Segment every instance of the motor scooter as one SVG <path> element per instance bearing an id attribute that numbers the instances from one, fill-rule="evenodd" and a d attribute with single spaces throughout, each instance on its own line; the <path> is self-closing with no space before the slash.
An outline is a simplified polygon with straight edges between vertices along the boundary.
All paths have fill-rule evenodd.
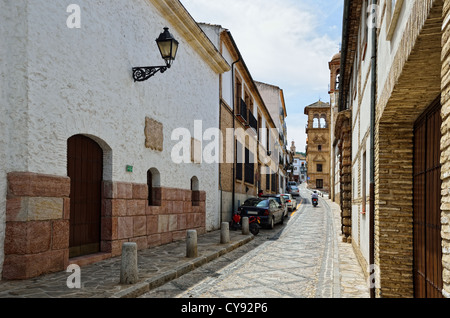
<path id="1" fill-rule="evenodd" d="M 312 203 L 314 207 L 317 207 L 318 203 L 318 198 L 312 198 Z"/>
<path id="2" fill-rule="evenodd" d="M 252 234 L 256 236 L 259 232 L 260 226 L 260 218 L 255 216 L 250 216 L 249 218 L 248 216 L 249 222 L 249 230 Z M 230 229 L 233 230 L 238 230 L 242 229 L 241 218 L 241 216 L 239 212 L 234 212 L 233 215 L 232 219 L 230 222 Z"/>

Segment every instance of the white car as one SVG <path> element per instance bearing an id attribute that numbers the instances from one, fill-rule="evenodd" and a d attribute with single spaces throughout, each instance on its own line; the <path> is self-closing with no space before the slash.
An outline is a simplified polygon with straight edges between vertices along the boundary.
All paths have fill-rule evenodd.
<path id="1" fill-rule="evenodd" d="M 287 205 L 287 207 L 289 211 L 293 211 L 295 210 L 297 205 L 296 201 L 291 194 L 283 194 L 283 196 Z"/>
<path id="2" fill-rule="evenodd" d="M 300 196 L 299 189 L 297 186 L 290 186 L 289 189 L 289 194 L 291 194 L 293 196 L 298 196 L 296 197 Z"/>

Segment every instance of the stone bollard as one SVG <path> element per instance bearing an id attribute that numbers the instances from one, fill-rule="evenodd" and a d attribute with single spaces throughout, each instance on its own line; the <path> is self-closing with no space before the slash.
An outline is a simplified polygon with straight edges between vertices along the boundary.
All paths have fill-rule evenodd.
<path id="1" fill-rule="evenodd" d="M 198 255 L 197 242 L 197 231 L 195 230 L 189 230 L 187 231 L 186 242 L 186 257 L 191 258 L 197 257 Z"/>
<path id="2" fill-rule="evenodd" d="M 226 244 L 230 242 L 229 224 L 228 222 L 222 222 L 221 227 L 221 233 L 220 240 L 221 244 Z"/>
<path id="3" fill-rule="evenodd" d="M 248 217 L 244 217 L 241 219 L 242 225 L 242 234 L 244 235 L 248 235 L 249 233 L 249 221 Z"/>
<path id="4" fill-rule="evenodd" d="M 122 259 L 121 263 L 120 282 L 122 284 L 134 284 L 138 282 L 138 276 L 137 253 L 137 244 L 134 242 L 125 242 L 122 246 Z"/>

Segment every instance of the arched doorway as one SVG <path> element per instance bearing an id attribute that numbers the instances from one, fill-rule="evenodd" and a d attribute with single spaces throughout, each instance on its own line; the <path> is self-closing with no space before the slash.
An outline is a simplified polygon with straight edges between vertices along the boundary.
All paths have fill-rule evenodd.
<path id="1" fill-rule="evenodd" d="M 73 257 L 91 254 L 100 251 L 101 218 L 102 187 L 103 171 L 103 150 L 94 140 L 82 135 L 75 135 L 68 139 L 67 166 L 67 173 L 71 180 L 70 203 L 70 223 L 69 246 L 69 257 Z"/>

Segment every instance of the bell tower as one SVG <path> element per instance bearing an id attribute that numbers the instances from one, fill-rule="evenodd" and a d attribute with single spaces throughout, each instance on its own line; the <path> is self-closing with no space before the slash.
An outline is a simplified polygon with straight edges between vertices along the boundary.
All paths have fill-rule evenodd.
<path id="1" fill-rule="evenodd" d="M 331 110 L 330 104 L 320 101 L 305 107 L 305 113 L 308 117 L 308 123 L 306 131 L 307 135 L 307 147 L 306 158 L 308 169 L 308 187 L 311 189 L 316 189 L 325 192 L 329 192 L 330 188 L 330 149 L 331 145 L 330 138 L 330 132 Z"/>

